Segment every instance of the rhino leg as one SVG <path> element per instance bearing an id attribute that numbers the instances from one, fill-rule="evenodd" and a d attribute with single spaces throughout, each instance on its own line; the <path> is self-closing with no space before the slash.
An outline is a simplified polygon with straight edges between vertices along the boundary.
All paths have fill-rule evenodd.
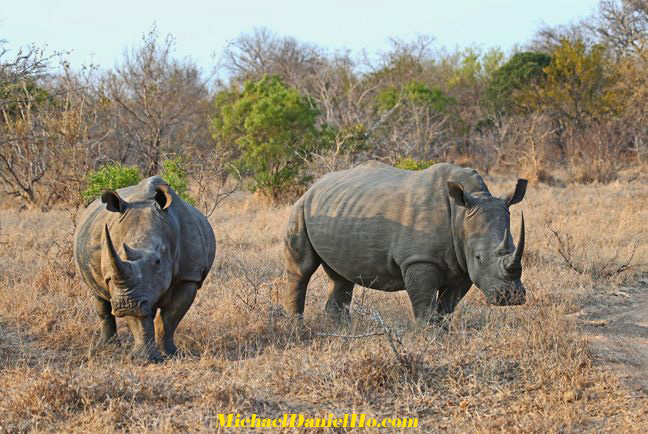
<path id="1" fill-rule="evenodd" d="M 100 297 L 93 295 L 94 302 L 96 311 L 101 321 L 101 328 L 100 335 L 95 345 L 100 346 L 110 342 L 115 336 L 117 331 L 115 318 L 111 312 L 112 307 L 110 302 Z"/>
<path id="2" fill-rule="evenodd" d="M 470 288 L 472 284 L 469 278 L 457 282 L 440 291 L 437 303 L 437 312 L 441 315 L 445 316 L 453 313 L 457 305 L 466 294 Z"/>
<path id="3" fill-rule="evenodd" d="M 415 319 L 419 322 L 426 324 L 438 321 L 437 306 L 437 295 L 439 288 L 438 272 L 432 264 L 418 263 L 409 266 L 406 270 L 404 274 L 405 287 L 411 302 Z"/>
<path id="4" fill-rule="evenodd" d="M 322 262 L 321 258 L 316 253 L 308 237 L 303 216 L 303 210 L 300 202 L 298 202 L 293 209 L 289 220 L 287 233 L 285 239 L 284 245 L 285 245 L 284 251 L 286 263 L 287 281 L 288 289 L 284 297 L 283 305 L 289 315 L 303 316 L 307 287 L 312 275 L 317 269 Z M 303 203 L 303 198 L 299 200 Z"/>
<path id="5" fill-rule="evenodd" d="M 174 342 L 174 334 L 179 323 L 189 309 L 193 302 L 200 284 L 196 282 L 183 282 L 172 289 L 173 293 L 169 303 L 160 307 L 160 314 L 155 321 L 156 336 L 165 354 L 169 356 L 174 356 L 177 352 L 177 348 Z"/>
<path id="6" fill-rule="evenodd" d="M 352 298 L 354 283 L 344 278 L 334 271 L 327 265 L 323 262 L 323 267 L 329 278 L 328 287 L 328 297 L 325 309 L 331 318 L 338 322 L 345 322 L 350 319 L 349 308 Z"/>
<path id="7" fill-rule="evenodd" d="M 130 355 L 131 359 L 155 362 L 161 362 L 162 358 L 155 344 L 155 336 L 154 325 L 152 316 L 142 317 L 127 316 L 128 323 L 134 338 L 134 346 Z"/>

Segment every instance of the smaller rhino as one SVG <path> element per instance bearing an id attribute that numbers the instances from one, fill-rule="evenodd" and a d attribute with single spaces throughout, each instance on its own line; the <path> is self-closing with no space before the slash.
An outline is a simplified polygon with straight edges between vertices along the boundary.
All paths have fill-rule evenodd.
<path id="1" fill-rule="evenodd" d="M 161 177 L 151 177 L 134 186 L 105 192 L 87 208 L 78 225 L 74 241 L 74 257 L 79 272 L 91 290 L 101 325 L 99 345 L 109 342 L 116 334 L 116 317 L 126 317 L 134 338 L 134 347 L 131 353 L 132 358 L 158 362 L 163 359 L 156 345 L 156 337 L 164 353 L 172 357 L 177 351 L 174 339 L 175 330 L 193 302 L 214 261 L 216 246 L 214 233 L 205 216 L 178 196 Z"/>

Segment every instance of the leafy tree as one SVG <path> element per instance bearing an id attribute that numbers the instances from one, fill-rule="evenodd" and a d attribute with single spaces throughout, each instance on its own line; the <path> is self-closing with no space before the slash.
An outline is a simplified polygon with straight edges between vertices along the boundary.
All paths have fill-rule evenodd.
<path id="1" fill-rule="evenodd" d="M 471 90 L 481 94 L 483 83 L 488 81 L 496 70 L 501 66 L 505 54 L 499 49 L 491 49 L 484 52 L 478 49 L 472 48 L 468 48 L 445 56 L 441 61 L 445 68 L 446 84 L 448 88 L 454 90 L 458 93 L 472 93 Z"/>
<path id="2" fill-rule="evenodd" d="M 515 112 L 524 111 L 525 105 L 524 101 L 520 97 L 520 92 L 529 88 L 546 78 L 546 72 L 543 70 L 551 63 L 551 58 L 548 54 L 537 52 L 521 52 L 513 55 L 510 60 L 494 72 L 492 78 L 485 91 L 485 103 L 488 108 L 500 114 L 510 114 Z"/>
<path id="3" fill-rule="evenodd" d="M 235 88 L 221 92 L 216 97 L 217 114 L 212 121 L 213 134 L 219 146 L 234 146 L 238 157 L 236 167 L 245 175 L 249 175 L 253 181 L 250 187 L 252 191 L 259 191 L 275 200 L 280 198 L 286 190 L 303 184 L 307 181 L 302 172 L 304 161 L 311 152 L 330 146 L 331 138 L 330 130 L 326 128 L 318 128 L 315 123 L 320 112 L 312 99 L 299 93 L 297 89 L 287 86 L 279 76 L 266 76 L 260 80 L 246 82 L 242 90 Z"/>
<path id="4" fill-rule="evenodd" d="M 546 75 L 546 79 L 540 89 L 539 98 L 527 102 L 532 107 L 539 102 L 545 106 L 552 114 L 560 119 L 571 121 L 577 126 L 582 127 L 588 119 L 594 119 L 618 113 L 622 106 L 621 95 L 615 91 L 616 75 L 615 67 L 607 56 L 605 47 L 599 44 L 588 47 L 581 41 L 571 41 L 567 39 L 563 39 L 558 47 L 554 50 L 550 64 L 543 70 Z"/>

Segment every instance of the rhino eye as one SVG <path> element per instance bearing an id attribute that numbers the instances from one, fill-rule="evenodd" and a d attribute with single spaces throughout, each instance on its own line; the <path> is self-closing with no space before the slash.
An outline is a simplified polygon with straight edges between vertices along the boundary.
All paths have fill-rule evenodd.
<path id="1" fill-rule="evenodd" d="M 476 259 L 479 265 L 483 264 L 483 260 L 482 256 L 478 254 L 477 256 L 476 254 Z"/>
<path id="2" fill-rule="evenodd" d="M 161 260 L 160 259 L 156 259 L 155 262 L 156 265 L 160 265 L 161 264 Z"/>

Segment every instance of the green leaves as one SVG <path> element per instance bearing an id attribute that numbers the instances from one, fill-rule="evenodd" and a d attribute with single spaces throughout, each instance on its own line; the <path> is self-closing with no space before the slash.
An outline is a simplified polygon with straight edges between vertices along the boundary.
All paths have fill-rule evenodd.
<path id="1" fill-rule="evenodd" d="M 416 106 L 425 107 L 440 112 L 445 111 L 448 106 L 455 103 L 454 99 L 446 95 L 439 88 L 429 88 L 426 84 L 416 81 L 410 81 L 399 90 L 397 87 L 391 86 L 385 89 L 376 96 L 376 106 L 379 111 L 386 111 L 391 109 L 399 103 L 409 103 Z"/>
<path id="2" fill-rule="evenodd" d="M 523 111 L 525 107 L 523 92 L 546 78 L 545 68 L 550 64 L 552 58 L 548 54 L 536 52 L 521 52 L 513 55 L 509 61 L 494 72 L 492 78 L 485 91 L 485 101 L 487 106 L 496 112 L 509 114 L 519 111 Z"/>
<path id="3" fill-rule="evenodd" d="M 137 167 L 123 166 L 119 164 L 109 164 L 95 171 L 90 172 L 86 178 L 87 188 L 81 194 L 82 198 L 86 200 L 91 200 L 99 196 L 104 189 L 113 190 L 137 184 L 141 179 L 140 171 Z"/>
<path id="4" fill-rule="evenodd" d="M 431 166 L 438 163 L 437 161 L 433 160 L 418 160 L 411 158 L 402 158 L 395 163 L 394 167 L 401 169 L 408 170 L 412 170 L 417 171 L 426 169 Z"/>
<path id="5" fill-rule="evenodd" d="M 163 169 L 161 176 L 173 189 L 180 197 L 191 205 L 195 205 L 195 200 L 188 195 L 188 172 L 184 167 L 186 163 L 184 159 L 180 157 L 175 157 L 162 162 Z"/>
<path id="6" fill-rule="evenodd" d="M 588 47 L 583 41 L 564 39 L 553 50 L 551 55 L 537 52 L 523 52 L 515 54 L 508 62 L 496 71 L 485 93 L 485 100 L 490 108 L 501 114 L 522 113 L 537 110 L 545 110 L 556 116 L 563 117 L 581 124 L 585 118 L 599 116 L 619 111 L 621 104 L 618 95 L 613 91 L 615 70 L 607 55 L 603 46 L 597 44 Z"/>
<path id="7" fill-rule="evenodd" d="M 119 164 L 108 164 L 95 171 L 91 171 L 86 177 L 86 188 L 81 194 L 82 198 L 88 202 L 100 196 L 102 190 L 115 190 L 137 184 L 142 180 L 142 176 L 138 167 L 128 166 L 123 166 Z M 185 163 L 183 159 L 179 157 L 168 159 L 162 162 L 163 170 L 160 175 L 173 189 L 182 199 L 193 205 L 195 202 L 188 194 L 188 179 L 187 170 L 183 167 Z"/>
<path id="8" fill-rule="evenodd" d="M 551 62 L 544 70 L 547 77 L 546 84 L 541 88 L 540 98 L 543 103 L 558 114 L 581 125 L 586 118 L 595 118 L 610 114 L 614 114 L 622 109 L 621 95 L 616 92 L 614 87 L 618 79 L 617 71 L 608 56 L 604 47 L 598 44 L 588 47 L 581 41 L 572 41 L 564 39 L 554 51 Z"/>

